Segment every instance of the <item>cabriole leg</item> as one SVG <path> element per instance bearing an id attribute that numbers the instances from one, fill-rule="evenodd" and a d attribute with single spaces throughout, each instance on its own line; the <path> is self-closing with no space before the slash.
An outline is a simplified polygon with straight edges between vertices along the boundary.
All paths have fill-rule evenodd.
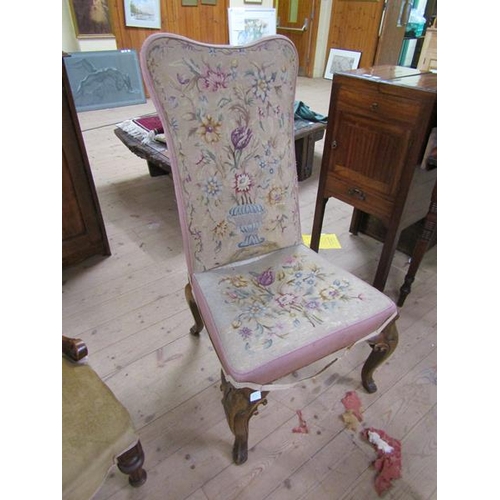
<path id="1" fill-rule="evenodd" d="M 229 426 L 235 437 L 232 456 L 234 463 L 237 465 L 243 464 L 248 458 L 248 444 L 249 422 L 250 418 L 258 413 L 257 409 L 260 404 L 266 405 L 267 401 L 266 397 L 268 392 L 261 392 L 261 398 L 253 402 L 250 401 L 250 395 L 255 391 L 249 388 L 245 388 L 237 389 L 229 382 L 226 379 L 223 372 L 221 372 L 221 389 L 223 392 L 223 397 L 222 401 Z"/>
<path id="2" fill-rule="evenodd" d="M 398 333 L 396 325 L 396 320 L 394 320 L 375 338 L 368 341 L 372 348 L 371 352 L 363 366 L 361 375 L 363 387 L 370 393 L 376 392 L 377 387 L 373 379 L 373 374 L 376 368 L 389 358 L 394 351 L 398 343 Z"/>
<path id="3" fill-rule="evenodd" d="M 198 335 L 204 329 L 204 324 L 200 313 L 197 305 L 195 301 L 192 292 L 192 288 L 189 282 L 185 287 L 185 296 L 195 321 L 195 325 L 191 327 L 190 332 L 193 335 Z"/>

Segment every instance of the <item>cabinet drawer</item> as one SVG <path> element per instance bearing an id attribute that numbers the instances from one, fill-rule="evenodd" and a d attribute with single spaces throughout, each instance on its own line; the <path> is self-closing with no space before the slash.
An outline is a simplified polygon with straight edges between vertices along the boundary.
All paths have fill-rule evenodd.
<path id="1" fill-rule="evenodd" d="M 417 101 L 395 95 L 385 94 L 371 88 L 350 88 L 346 86 L 340 86 L 338 96 L 337 105 L 337 109 L 352 111 L 377 119 L 408 123 L 413 125 L 420 112 L 421 106 Z"/>
<path id="2" fill-rule="evenodd" d="M 380 218 L 385 222 L 390 218 L 393 206 L 393 202 L 378 195 L 364 186 L 354 183 L 346 181 L 333 174 L 328 174 L 325 193 L 326 197 L 334 197 L 351 205 L 356 208 Z"/>

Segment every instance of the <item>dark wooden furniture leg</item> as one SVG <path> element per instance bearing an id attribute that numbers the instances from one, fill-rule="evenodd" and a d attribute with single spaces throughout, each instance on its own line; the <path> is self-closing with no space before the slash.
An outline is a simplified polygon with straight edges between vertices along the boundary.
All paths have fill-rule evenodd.
<path id="1" fill-rule="evenodd" d="M 134 487 L 138 487 L 144 484 L 147 478 L 147 473 L 142 467 L 144 460 L 144 453 L 140 441 L 138 441 L 136 445 L 121 455 L 117 459 L 117 466 L 121 472 L 129 476 L 129 484 Z"/>
<path id="2" fill-rule="evenodd" d="M 361 375 L 363 388 L 369 393 L 373 393 L 377 391 L 377 387 L 373 379 L 373 374 L 376 368 L 382 364 L 385 360 L 389 358 L 394 351 L 398 343 L 398 333 L 396 325 L 396 318 L 375 338 L 368 341 L 372 348 L 371 352 L 363 366 Z"/>
<path id="3" fill-rule="evenodd" d="M 327 202 L 328 202 L 329 198 L 322 198 L 318 197 L 316 204 L 312 230 L 310 248 L 318 253 L 319 247 L 320 239 L 324 216 Z"/>
<path id="4" fill-rule="evenodd" d="M 437 225 L 437 184 L 433 190 L 429 212 L 425 219 L 421 235 L 418 239 L 411 257 L 410 265 L 403 284 L 400 289 L 400 293 L 397 304 L 398 307 L 402 307 L 406 298 L 411 291 L 411 287 L 418 269 L 436 229 Z"/>
<path id="5" fill-rule="evenodd" d="M 221 370 L 221 389 L 223 392 L 223 397 L 222 401 L 229 426 L 235 437 L 232 454 L 233 461 L 237 465 L 243 464 L 248 459 L 248 444 L 249 422 L 250 418 L 258 413 L 257 409 L 260 404 L 266 405 L 267 401 L 266 397 L 269 392 L 262 392 L 260 398 L 255 401 L 250 400 L 251 394 L 255 392 L 253 389 L 247 388 L 236 389 L 226 378 Z"/>
<path id="6" fill-rule="evenodd" d="M 365 214 L 365 213 L 358 209 L 354 208 L 352 216 L 349 230 L 351 234 L 356 235 L 358 235 L 359 230 L 361 222 L 363 221 Z"/>
<path id="7" fill-rule="evenodd" d="M 389 227 L 385 238 L 379 262 L 373 284 L 376 289 L 383 291 L 387 280 L 391 265 L 401 233 L 401 228 L 393 228 Z"/>
<path id="8" fill-rule="evenodd" d="M 165 175 L 168 175 L 169 172 L 156 165 L 156 164 L 151 161 L 147 160 L 147 164 L 150 176 L 153 177 Z"/>
<path id="9" fill-rule="evenodd" d="M 191 327 L 190 332 L 193 335 L 198 335 L 202 331 L 204 327 L 204 323 L 203 321 L 197 305 L 195 301 L 192 292 L 192 288 L 189 282 L 185 287 L 185 296 L 195 321 L 195 325 Z"/>

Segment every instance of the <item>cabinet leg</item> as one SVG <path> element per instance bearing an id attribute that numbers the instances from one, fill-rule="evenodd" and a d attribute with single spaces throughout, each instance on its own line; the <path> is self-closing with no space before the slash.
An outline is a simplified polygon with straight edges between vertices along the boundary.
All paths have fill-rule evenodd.
<path id="1" fill-rule="evenodd" d="M 327 202 L 329 198 L 322 198 L 318 197 L 316 204 L 315 212 L 314 216 L 310 247 L 314 251 L 318 252 L 322 226 Z"/>
<path id="2" fill-rule="evenodd" d="M 376 274 L 374 279 L 373 286 L 380 291 L 383 291 L 387 280 L 390 269 L 397 245 L 402 230 L 399 229 L 395 231 L 388 230 L 385 239 Z"/>
<path id="3" fill-rule="evenodd" d="M 357 235 L 358 233 L 364 218 L 365 218 L 366 213 L 358 209 L 354 208 L 350 226 L 349 230 L 353 235 Z"/>

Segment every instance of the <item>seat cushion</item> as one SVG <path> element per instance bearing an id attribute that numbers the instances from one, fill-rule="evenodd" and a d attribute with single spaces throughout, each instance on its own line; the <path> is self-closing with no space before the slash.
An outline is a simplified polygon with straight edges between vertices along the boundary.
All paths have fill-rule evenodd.
<path id="1" fill-rule="evenodd" d="M 348 346 L 378 330 L 386 321 L 397 313 L 396 305 L 387 296 L 358 278 L 334 265 L 304 245 L 300 244 L 277 250 L 265 255 L 199 273 L 194 273 L 192 277 L 193 292 L 208 331 L 225 372 L 238 382 L 268 384 L 311 363 Z"/>
<path id="2" fill-rule="evenodd" d="M 62 481 L 63 499 L 68 500 L 88 500 L 97 490 L 105 478 L 116 457 L 136 444 L 138 440 L 128 412 L 90 366 L 83 364 L 75 364 L 63 357 L 62 362 Z"/>

